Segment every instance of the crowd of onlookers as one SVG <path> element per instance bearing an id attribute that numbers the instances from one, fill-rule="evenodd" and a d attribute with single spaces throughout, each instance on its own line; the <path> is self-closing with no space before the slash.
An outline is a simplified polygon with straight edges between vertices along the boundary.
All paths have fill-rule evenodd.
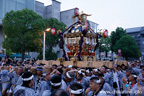
<path id="1" fill-rule="evenodd" d="M 37 64 L 35 60 L 31 60 L 17 61 L 13 60 L 10 58 L 6 58 L 3 62 L 0 58 L 0 72 L 1 86 L 2 90 L 0 95 L 5 96 L 143 96 L 144 94 L 144 66 L 142 62 L 138 61 L 129 61 L 126 65 L 124 64 L 120 65 L 116 63 L 116 58 L 113 64 L 113 68 L 109 68 L 105 66 L 101 66 L 100 68 L 94 68 L 90 67 L 84 68 L 80 68 L 72 65 L 66 66 L 61 64 L 61 65 L 54 64 L 50 66 L 49 65 L 41 64 Z"/>

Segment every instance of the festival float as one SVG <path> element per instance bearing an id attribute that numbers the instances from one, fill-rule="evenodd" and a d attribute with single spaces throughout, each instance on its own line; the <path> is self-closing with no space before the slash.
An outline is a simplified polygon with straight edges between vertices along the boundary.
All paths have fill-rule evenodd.
<path id="1" fill-rule="evenodd" d="M 95 51 L 99 45 L 98 38 L 102 37 L 102 36 L 106 38 L 108 35 L 108 31 L 106 30 L 103 31 L 105 32 L 98 33 L 94 32 L 94 31 L 91 27 L 88 20 L 87 19 L 88 16 L 91 16 L 82 12 L 80 15 L 78 7 L 75 9 L 75 14 L 72 18 L 76 19 L 77 17 L 78 19 L 78 21 L 73 24 L 66 29 L 65 31 L 61 32 L 59 32 L 60 41 L 59 45 L 62 51 L 63 51 L 63 55 L 62 58 L 58 58 L 58 59 L 60 62 L 65 61 L 75 61 L 73 62 L 80 61 L 96 61 L 95 52 Z"/>

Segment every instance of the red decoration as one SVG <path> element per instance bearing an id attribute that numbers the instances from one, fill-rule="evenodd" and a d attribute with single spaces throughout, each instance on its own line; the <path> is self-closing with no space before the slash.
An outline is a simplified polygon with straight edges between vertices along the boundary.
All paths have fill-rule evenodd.
<path id="1" fill-rule="evenodd" d="M 90 55 L 91 56 L 95 56 L 95 52 L 91 52 Z"/>
<path id="2" fill-rule="evenodd" d="M 71 46 L 68 48 L 71 50 L 73 50 L 73 47 Z"/>
<path id="3" fill-rule="evenodd" d="M 78 56 L 78 52 L 76 52 L 76 56 Z"/>
<path id="4" fill-rule="evenodd" d="M 92 56 L 95 56 L 95 52 L 94 53 L 93 51 Z"/>
<path id="5" fill-rule="evenodd" d="M 81 52 L 81 56 L 85 55 L 84 54 L 84 52 Z"/>
<path id="6" fill-rule="evenodd" d="M 67 52 L 68 56 L 73 56 L 73 52 Z"/>
<path id="7" fill-rule="evenodd" d="M 54 28 L 51 29 L 51 34 L 54 35 L 56 34 L 56 29 Z"/>
<path id="8" fill-rule="evenodd" d="M 104 37 L 106 38 L 108 35 L 108 31 L 106 29 L 103 34 Z"/>
<path id="9" fill-rule="evenodd" d="M 84 26 L 84 30 L 86 31 L 90 29 L 90 25 L 88 21 Z"/>
<path id="10" fill-rule="evenodd" d="M 88 23 L 86 23 L 85 26 L 85 30 L 89 29 L 88 28 Z"/>
<path id="11" fill-rule="evenodd" d="M 77 7 L 75 10 L 75 15 L 78 16 L 79 14 L 79 9 Z"/>
<path id="12" fill-rule="evenodd" d="M 76 49 L 79 49 L 78 45 L 77 47 L 76 45 Z"/>
<path id="13" fill-rule="evenodd" d="M 86 52 L 83 54 L 87 56 L 88 54 L 88 52 Z"/>
<path id="14" fill-rule="evenodd" d="M 95 83 L 94 80 L 91 80 L 91 82 Z"/>
<path id="15" fill-rule="evenodd" d="M 69 50 L 70 46 L 67 44 L 68 45 L 66 45 Z"/>
<path id="16" fill-rule="evenodd" d="M 67 52 L 68 56 L 72 55 L 71 54 L 71 52 Z"/>

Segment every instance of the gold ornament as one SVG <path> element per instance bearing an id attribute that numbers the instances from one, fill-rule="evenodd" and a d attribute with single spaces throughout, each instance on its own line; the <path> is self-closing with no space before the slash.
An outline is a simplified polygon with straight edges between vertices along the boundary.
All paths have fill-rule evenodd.
<path id="1" fill-rule="evenodd" d="M 75 29 L 79 28 L 77 27 L 79 26 L 75 26 Z"/>
<path id="2" fill-rule="evenodd" d="M 71 33 L 74 33 L 75 31 L 76 30 L 72 30 Z"/>
<path id="3" fill-rule="evenodd" d="M 59 29 L 57 32 L 57 34 L 61 33 L 62 31 Z"/>
<path id="4" fill-rule="evenodd" d="M 77 29 L 76 32 L 79 32 L 79 29 Z"/>

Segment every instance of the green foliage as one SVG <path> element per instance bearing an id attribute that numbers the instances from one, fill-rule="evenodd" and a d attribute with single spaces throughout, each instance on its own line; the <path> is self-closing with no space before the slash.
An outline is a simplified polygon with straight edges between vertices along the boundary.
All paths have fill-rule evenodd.
<path id="1" fill-rule="evenodd" d="M 100 52 L 106 51 L 104 52 L 106 52 L 106 56 L 107 56 L 107 52 L 111 51 L 110 50 L 111 44 L 111 37 L 106 37 L 108 38 L 101 37 L 100 40 L 99 44 L 99 48 Z"/>
<path id="2" fill-rule="evenodd" d="M 54 35 L 51 34 L 51 32 L 46 32 L 46 59 L 49 60 L 55 60 L 57 57 L 56 53 L 52 52 L 52 48 L 59 44 L 59 38 L 58 34 Z M 46 23 L 45 29 L 48 28 L 55 28 L 56 30 L 56 31 L 60 29 L 62 31 L 64 31 L 66 26 L 64 23 L 60 22 L 56 19 L 55 18 L 51 18 L 49 19 L 45 19 L 45 25 Z"/>
<path id="3" fill-rule="evenodd" d="M 42 49 L 38 52 L 40 53 L 37 58 L 37 59 L 42 60 L 43 59 L 43 55 L 42 52 L 43 54 L 43 49 L 41 48 Z"/>
<path id="4" fill-rule="evenodd" d="M 4 18 L 2 23 L 3 27 L 4 35 L 6 35 L 6 37 L 3 43 L 3 47 L 7 49 L 11 49 L 12 51 L 13 52 L 17 53 L 19 52 L 23 54 L 22 58 L 23 60 L 24 53 L 27 52 L 35 52 L 39 51 L 41 47 L 42 41 L 40 38 L 42 31 L 44 28 L 44 23 L 42 17 L 38 15 L 38 14 L 31 10 L 27 9 L 24 9 L 20 11 L 11 11 L 6 14 Z"/>
<path id="5" fill-rule="evenodd" d="M 12 51 L 9 49 L 10 50 L 6 50 L 6 55 L 12 55 Z"/>
<path id="6" fill-rule="evenodd" d="M 125 30 L 123 28 L 119 27 L 116 27 L 118 28 L 114 31 L 112 31 L 111 36 L 111 50 L 114 51 L 114 47 L 117 42 L 118 41 L 119 41 L 121 37 L 127 35 Z"/>
<path id="7" fill-rule="evenodd" d="M 56 60 L 57 58 L 57 53 L 54 53 L 52 49 L 48 49 L 46 52 L 46 60 Z"/>
<path id="8" fill-rule="evenodd" d="M 127 59 L 129 57 L 139 58 L 140 56 L 139 52 L 138 47 L 135 40 L 133 39 L 135 38 L 130 37 L 132 36 L 126 35 L 122 37 L 121 37 L 119 41 L 117 41 L 116 45 L 114 46 L 114 50 L 115 52 L 119 53 L 117 52 L 119 48 L 120 49 L 122 50 L 122 56 L 126 58 Z"/>
<path id="9" fill-rule="evenodd" d="M 42 60 L 43 59 L 43 55 L 41 54 L 39 54 L 37 58 L 37 59 Z"/>

